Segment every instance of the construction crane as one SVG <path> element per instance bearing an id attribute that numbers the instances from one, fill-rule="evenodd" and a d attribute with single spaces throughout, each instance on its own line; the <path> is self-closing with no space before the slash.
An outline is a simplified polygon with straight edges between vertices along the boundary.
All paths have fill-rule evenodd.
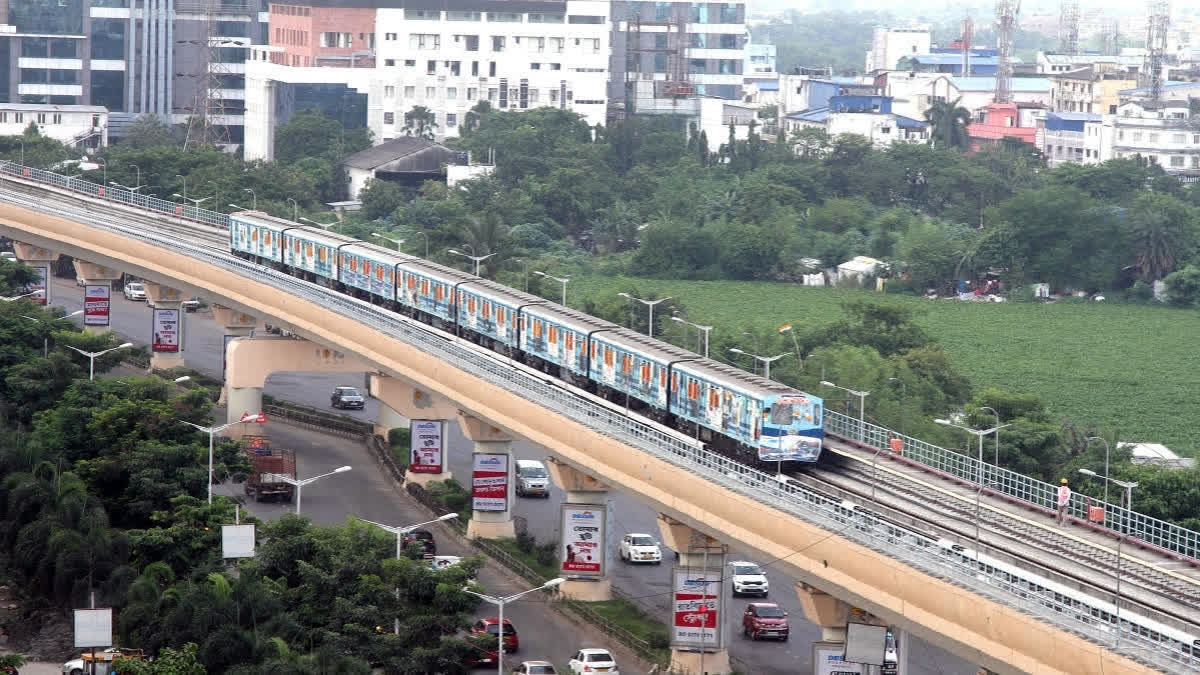
<path id="1" fill-rule="evenodd" d="M 995 93 L 994 99 L 996 103 L 1012 103 L 1013 44 L 1015 33 L 1017 17 L 1020 9 L 1020 0 L 997 0 L 995 8 L 998 52 Z"/>

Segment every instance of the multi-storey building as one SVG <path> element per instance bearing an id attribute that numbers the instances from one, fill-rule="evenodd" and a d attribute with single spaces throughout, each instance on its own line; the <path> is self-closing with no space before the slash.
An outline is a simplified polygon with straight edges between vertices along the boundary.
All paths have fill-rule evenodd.
<path id="1" fill-rule="evenodd" d="M 875 27 L 871 47 L 866 56 L 864 72 L 869 73 L 881 70 L 894 70 L 901 58 L 921 54 L 929 54 L 931 47 L 931 30 L 929 25 L 916 25 L 902 28 L 893 28 Z"/>
<path id="2" fill-rule="evenodd" d="M 36 125 L 41 135 L 52 138 L 70 146 L 94 147 L 107 145 L 108 112 L 104 107 L 98 106 L 0 103 L 0 135 L 21 135 L 31 123 Z"/>
<path id="3" fill-rule="evenodd" d="M 606 120 L 611 27 L 607 0 L 464 0 L 447 9 L 445 3 L 379 0 L 369 25 L 363 13 L 343 18 L 342 11 L 326 12 L 332 1 L 314 0 L 285 15 L 290 17 L 271 27 L 272 45 L 252 48 L 247 68 L 246 158 L 271 158 L 273 154 L 273 130 L 296 110 L 318 106 L 350 126 L 366 124 L 380 143 L 405 134 L 405 115 L 419 105 L 432 113 L 433 131 L 438 137 L 457 136 L 468 111 L 482 101 L 500 110 L 522 110 L 548 106 L 574 110 L 595 125 Z"/>
<path id="4" fill-rule="evenodd" d="M 746 44 L 745 50 L 746 54 L 743 72 L 747 79 L 763 78 L 768 77 L 775 78 L 778 74 L 776 70 L 777 54 L 777 46 L 770 44 Z"/>
<path id="5" fill-rule="evenodd" d="M 1169 173 L 1190 181 L 1200 180 L 1200 131 L 1190 121 L 1189 100 L 1165 100 L 1160 102 L 1144 101 L 1130 101 L 1119 106 L 1115 115 L 1105 115 L 1103 124 L 1110 128 L 1112 148 L 1111 155 L 1102 158 L 1140 157 L 1160 166 Z"/>
<path id="6" fill-rule="evenodd" d="M 1073 112 L 1107 114 L 1115 114 L 1120 101 L 1120 91 L 1137 86 L 1135 73 L 1113 71 L 1111 64 L 1096 64 L 1066 72 L 1057 72 L 1047 76 L 1051 83 L 1050 96 L 1050 109 L 1057 112 Z"/>
<path id="7" fill-rule="evenodd" d="M 242 90 L 241 74 L 246 46 L 252 39 L 265 37 L 266 15 L 255 0 L 8 0 L 0 16 L 0 101 L 29 104 L 105 106 L 112 114 L 114 135 L 137 115 L 151 113 L 169 121 L 182 122 L 194 112 L 198 90 L 211 91 L 229 116 L 215 122 L 240 125 Z M 235 141 L 239 131 L 230 129 Z"/>
<path id="8" fill-rule="evenodd" d="M 1040 146 L 1049 166 L 1053 168 L 1065 163 L 1097 164 L 1111 157 L 1111 136 L 1112 126 L 1103 124 L 1104 115 L 1092 113 L 1064 112 L 1050 112 L 1045 115 L 1038 131 Z"/>

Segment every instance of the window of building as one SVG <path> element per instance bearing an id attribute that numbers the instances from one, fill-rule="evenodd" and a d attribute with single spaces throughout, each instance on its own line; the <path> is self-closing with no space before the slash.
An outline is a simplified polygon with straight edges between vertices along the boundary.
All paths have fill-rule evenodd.
<path id="1" fill-rule="evenodd" d="M 565 38 L 561 37 L 550 37 L 550 51 L 557 53 L 562 53 L 564 49 L 565 42 Z"/>
<path id="2" fill-rule="evenodd" d="M 60 113 L 54 113 L 51 118 L 51 124 L 63 124 L 63 115 Z"/>
<path id="3" fill-rule="evenodd" d="M 472 88 L 467 88 L 466 93 L 466 99 L 469 101 L 474 101 L 477 96 L 477 88 L 470 87 Z"/>
<path id="4" fill-rule="evenodd" d="M 415 86 L 404 86 L 404 98 L 410 99 L 415 97 Z"/>
<path id="5" fill-rule="evenodd" d="M 384 62 L 385 67 L 394 67 L 395 65 L 395 59 L 385 59 Z"/>
<path id="6" fill-rule="evenodd" d="M 454 38 L 455 43 L 462 44 L 465 51 L 479 51 L 479 35 L 455 35 Z"/>
<path id="7" fill-rule="evenodd" d="M 489 102 L 494 103 L 497 101 L 498 93 L 498 89 L 493 87 L 492 88 L 488 88 L 487 99 Z"/>
<path id="8" fill-rule="evenodd" d="M 1178 133 L 1172 135 L 1172 143 L 1177 144 L 1182 144 L 1186 143 L 1186 134 Z"/>
<path id="9" fill-rule="evenodd" d="M 451 76 L 459 76 L 461 73 L 461 61 L 448 61 L 447 63 L 449 67 Z"/>
<path id="10" fill-rule="evenodd" d="M 570 15 L 568 18 L 568 23 L 573 24 L 604 24 L 604 16 L 590 15 Z"/>
<path id="11" fill-rule="evenodd" d="M 1150 133 L 1149 136 L 1148 142 L 1152 144 L 1157 144 L 1159 141 L 1159 133 Z"/>
<path id="12" fill-rule="evenodd" d="M 457 87 L 446 87 L 446 100 L 457 100 Z"/>
<path id="13" fill-rule="evenodd" d="M 552 88 L 549 92 L 549 99 L 551 104 L 555 104 L 558 100 L 558 96 L 559 92 Z"/>
<path id="14" fill-rule="evenodd" d="M 529 23 L 543 23 L 562 24 L 565 20 L 565 15 L 560 14 L 531 13 L 527 15 Z"/>
<path id="15" fill-rule="evenodd" d="M 407 20 L 430 20 L 437 21 L 441 19 L 441 14 L 439 10 L 416 9 L 406 9 L 404 11 L 404 18 Z"/>
<path id="16" fill-rule="evenodd" d="M 1195 169 L 1200 167 L 1200 156 L 1191 156 L 1191 168 Z"/>
<path id="17" fill-rule="evenodd" d="M 720 10 L 720 18 L 719 23 L 724 24 L 734 24 L 741 23 L 741 19 L 739 15 L 739 5 L 736 3 L 726 3 L 721 5 Z"/>
<path id="18" fill-rule="evenodd" d="M 471 68 L 471 76 L 478 76 L 479 72 L 479 61 L 472 61 Z"/>
<path id="19" fill-rule="evenodd" d="M 504 12 L 487 12 L 487 18 L 488 22 L 505 22 L 518 23 L 522 22 L 522 13 Z"/>
<path id="20" fill-rule="evenodd" d="M 406 59 L 404 62 L 404 66 L 407 67 L 415 67 L 416 62 L 415 59 Z"/>
<path id="21" fill-rule="evenodd" d="M 427 75 L 432 75 L 436 74 L 436 60 L 427 60 L 426 71 Z"/>
<path id="22" fill-rule="evenodd" d="M 347 32 L 322 32 L 320 35 L 320 41 L 319 46 L 325 48 L 352 48 L 352 34 Z"/>
<path id="23" fill-rule="evenodd" d="M 530 69 L 533 70 L 540 70 L 541 63 L 531 63 L 530 65 Z"/>
<path id="24" fill-rule="evenodd" d="M 385 98 L 395 98 L 395 86 L 384 86 L 384 94 Z"/>
<path id="25" fill-rule="evenodd" d="M 528 95 L 529 105 L 535 107 L 538 102 L 539 95 L 539 91 L 532 88 L 528 90 Z"/>
<path id="26" fill-rule="evenodd" d="M 720 34 L 720 49 L 740 49 L 739 43 L 739 36 L 735 34 Z"/>
<path id="27" fill-rule="evenodd" d="M 46 113 L 36 113 L 36 122 L 39 124 L 45 124 L 47 117 Z"/>
<path id="28" fill-rule="evenodd" d="M 470 21 L 477 22 L 481 20 L 481 12 L 477 11 L 448 10 L 446 14 L 446 21 Z"/>
<path id="29" fill-rule="evenodd" d="M 1181 155 L 1171 155 L 1170 158 L 1170 166 L 1174 168 L 1181 168 L 1185 166 L 1185 158 Z"/>
<path id="30" fill-rule="evenodd" d="M 385 41 L 396 41 L 398 38 L 398 34 L 393 32 L 386 32 L 385 35 Z"/>
<path id="31" fill-rule="evenodd" d="M 453 128 L 457 126 L 457 115 L 454 113 L 446 113 L 446 126 L 449 128 Z"/>
<path id="32" fill-rule="evenodd" d="M 19 124 L 24 122 L 24 115 L 20 112 L 16 112 L 14 115 L 14 122 Z"/>
<path id="33" fill-rule="evenodd" d="M 394 112 L 385 112 L 383 116 L 383 120 L 384 124 L 388 124 L 389 125 L 394 124 L 395 120 L 395 116 Z"/>
<path id="34" fill-rule="evenodd" d="M 551 63 L 550 66 L 550 70 L 555 71 L 561 70 L 561 63 Z"/>
<path id="35" fill-rule="evenodd" d="M 492 52 L 503 52 L 505 48 L 506 40 L 505 36 L 492 36 Z"/>
<path id="36" fill-rule="evenodd" d="M 427 100 L 436 98 L 437 91 L 436 87 L 428 86 L 425 89 L 425 97 Z"/>
<path id="37" fill-rule="evenodd" d="M 489 72 L 488 77 L 495 77 L 497 73 L 496 62 L 492 61 L 494 62 L 489 62 Z"/>
<path id="38" fill-rule="evenodd" d="M 410 48 L 417 49 L 440 49 L 440 34 L 410 34 Z"/>
<path id="39" fill-rule="evenodd" d="M 1143 136 L 1142 132 L 1133 132 L 1132 135 L 1132 140 L 1135 142 L 1139 142 L 1142 140 L 1142 136 Z"/>

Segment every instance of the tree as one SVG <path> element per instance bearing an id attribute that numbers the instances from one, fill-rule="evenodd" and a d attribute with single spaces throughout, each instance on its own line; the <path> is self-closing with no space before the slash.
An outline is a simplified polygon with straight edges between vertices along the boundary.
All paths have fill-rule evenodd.
<path id="1" fill-rule="evenodd" d="M 296 113 L 284 124 L 278 126 L 275 133 L 275 148 L 274 153 L 277 163 L 291 164 L 306 158 L 323 158 L 338 165 L 344 157 L 371 146 L 370 131 L 364 128 L 348 129 L 336 120 L 315 109 L 307 109 Z"/>
<path id="2" fill-rule="evenodd" d="M 180 145 L 180 140 L 171 126 L 152 113 L 148 113 L 138 117 L 121 140 L 120 144 L 128 149 L 143 149 L 167 146 L 175 146 Z"/>
<path id="3" fill-rule="evenodd" d="M 960 264 L 968 252 L 972 242 L 971 231 L 967 228 L 929 219 L 914 219 L 897 248 L 897 254 L 907 267 L 912 281 L 920 289 L 932 287 L 937 288 L 959 276 Z"/>
<path id="4" fill-rule="evenodd" d="M 207 671 L 198 659 L 198 645 L 194 642 L 189 642 L 176 649 L 168 647 L 161 649 L 153 662 L 136 659 L 117 659 L 114 664 L 116 671 L 123 674 L 128 673 L 132 675 L 206 675 Z"/>
<path id="5" fill-rule="evenodd" d="M 1200 307 L 1200 267 L 1193 265 L 1189 265 L 1168 275 L 1165 280 L 1168 302 L 1173 305 L 1183 307 Z"/>
<path id="6" fill-rule="evenodd" d="M 969 142 L 967 126 L 971 121 L 970 111 L 960 105 L 961 97 L 952 101 L 935 101 L 925 112 L 925 118 L 931 126 L 931 142 L 935 148 L 942 149 L 950 148 L 967 149 Z"/>
<path id="7" fill-rule="evenodd" d="M 386 218 L 392 215 L 405 202 L 402 188 L 395 183 L 377 178 L 370 178 L 358 195 L 363 204 L 363 211 L 366 218 L 372 220 Z"/>
<path id="8" fill-rule="evenodd" d="M 404 114 L 404 125 L 402 130 L 405 135 L 432 140 L 435 135 L 437 127 L 436 114 L 426 107 L 418 105 Z"/>
<path id="9" fill-rule="evenodd" d="M 1132 237 L 1131 249 L 1142 279 L 1151 282 L 1162 278 L 1174 270 L 1178 259 L 1189 257 L 1196 249 L 1198 232 L 1196 210 L 1178 199 L 1169 195 L 1146 192 L 1139 195 L 1134 201 L 1128 213 L 1128 221 Z"/>

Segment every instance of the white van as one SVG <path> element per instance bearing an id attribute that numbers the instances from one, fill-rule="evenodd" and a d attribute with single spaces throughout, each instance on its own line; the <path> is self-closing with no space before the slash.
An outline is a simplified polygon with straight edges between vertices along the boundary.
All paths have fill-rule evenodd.
<path id="1" fill-rule="evenodd" d="M 549 498 L 550 494 L 549 487 L 550 480 L 547 469 L 542 462 L 535 460 L 519 460 L 515 461 L 516 469 L 516 492 L 518 496 L 538 496 Z"/>

